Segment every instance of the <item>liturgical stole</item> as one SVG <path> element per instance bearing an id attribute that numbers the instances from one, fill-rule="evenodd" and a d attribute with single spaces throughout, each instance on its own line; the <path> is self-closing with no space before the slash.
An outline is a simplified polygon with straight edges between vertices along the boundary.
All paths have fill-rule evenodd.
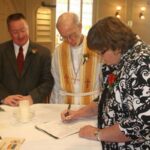
<path id="1" fill-rule="evenodd" d="M 82 55 L 83 55 L 81 59 L 83 59 L 82 63 L 81 64 L 79 73 L 80 75 L 80 93 L 77 93 L 78 96 L 78 94 L 81 96 L 80 99 L 81 104 L 87 105 L 88 104 L 93 100 L 93 96 L 92 91 L 97 90 L 99 89 L 94 89 L 96 81 L 96 74 L 97 64 L 98 64 L 100 60 L 98 54 L 92 51 L 87 48 L 86 39 L 85 37 L 83 43 Z M 65 99 L 65 103 L 74 103 L 74 95 L 73 97 L 74 89 L 74 82 L 73 78 L 76 78 L 73 76 L 75 76 L 73 68 L 73 63 L 71 55 L 70 45 L 65 41 L 60 45 L 60 47 L 58 57 L 59 66 L 60 74 L 60 80 L 61 88 L 67 93 L 72 93 L 72 96 L 71 94 L 69 95 L 66 94 Z M 92 93 L 90 94 L 85 94 L 87 93 Z"/>

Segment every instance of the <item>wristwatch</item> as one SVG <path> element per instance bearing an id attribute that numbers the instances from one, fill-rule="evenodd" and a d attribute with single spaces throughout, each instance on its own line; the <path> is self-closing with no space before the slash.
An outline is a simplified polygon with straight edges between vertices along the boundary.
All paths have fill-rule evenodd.
<path id="1" fill-rule="evenodd" d="M 95 138 L 96 136 L 97 141 L 101 141 L 100 134 L 100 129 L 98 129 L 94 132 Z"/>
<path id="2" fill-rule="evenodd" d="M 4 99 L 1 99 L 0 102 L 0 104 L 4 104 Z"/>

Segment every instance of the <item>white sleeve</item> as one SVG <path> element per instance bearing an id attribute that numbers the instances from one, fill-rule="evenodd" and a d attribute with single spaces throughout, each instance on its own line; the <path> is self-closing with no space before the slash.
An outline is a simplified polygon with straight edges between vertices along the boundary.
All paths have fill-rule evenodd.
<path id="1" fill-rule="evenodd" d="M 52 74 L 54 79 L 54 86 L 51 94 L 50 103 L 59 103 L 59 97 L 60 83 L 60 75 L 59 70 L 58 55 L 58 51 L 59 47 L 57 47 L 53 53 L 52 56 L 51 71 Z"/>

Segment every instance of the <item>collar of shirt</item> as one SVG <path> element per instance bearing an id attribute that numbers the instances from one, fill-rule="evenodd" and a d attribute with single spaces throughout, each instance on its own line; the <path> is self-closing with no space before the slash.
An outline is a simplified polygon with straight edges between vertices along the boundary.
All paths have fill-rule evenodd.
<path id="1" fill-rule="evenodd" d="M 29 45 L 29 40 L 26 42 L 27 43 L 22 46 L 23 48 L 24 59 L 26 56 Z M 17 57 L 19 52 L 19 48 L 20 46 L 14 43 L 13 43 L 16 57 Z"/>

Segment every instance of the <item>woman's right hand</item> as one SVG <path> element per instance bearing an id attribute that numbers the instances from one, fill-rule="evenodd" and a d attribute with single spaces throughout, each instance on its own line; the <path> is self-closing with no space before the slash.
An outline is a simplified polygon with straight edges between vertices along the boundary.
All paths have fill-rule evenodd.
<path id="1" fill-rule="evenodd" d="M 67 122 L 75 120 L 79 118 L 79 114 L 78 111 L 68 110 L 70 111 L 67 110 L 63 110 L 65 111 L 61 112 L 61 118 L 63 122 Z M 67 115 L 66 116 L 66 114 L 67 114 Z"/>

